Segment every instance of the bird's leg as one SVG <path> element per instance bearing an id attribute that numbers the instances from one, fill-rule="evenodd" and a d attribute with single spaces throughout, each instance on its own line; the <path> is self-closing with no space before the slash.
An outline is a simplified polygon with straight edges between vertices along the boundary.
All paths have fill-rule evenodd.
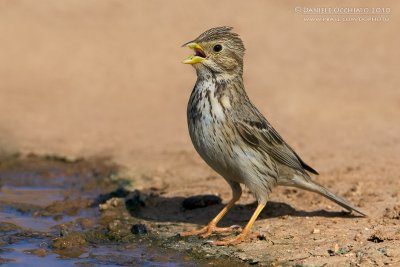
<path id="1" fill-rule="evenodd" d="M 180 236 L 182 236 L 201 235 L 203 237 L 207 237 L 213 233 L 214 232 L 219 233 L 223 233 L 230 232 L 234 230 L 239 228 L 240 230 L 240 226 L 236 226 L 236 225 L 233 226 L 220 228 L 216 226 L 217 224 L 224 216 L 234 205 L 240 198 L 242 193 L 242 190 L 240 184 L 232 181 L 231 180 L 227 180 L 227 181 L 231 187 L 232 191 L 232 198 L 229 202 L 218 214 L 215 218 L 210 221 L 208 225 L 200 229 L 191 231 L 185 232 L 180 233 Z"/>
<path id="2" fill-rule="evenodd" d="M 229 202 L 218 214 L 215 218 L 210 221 L 208 225 L 200 229 L 186 232 L 182 232 L 181 231 L 180 236 L 184 236 L 201 235 L 203 238 L 208 236 L 215 232 L 218 233 L 223 233 L 230 232 L 238 228 L 240 228 L 240 226 L 223 227 L 217 227 L 216 225 L 233 206 L 238 199 L 232 198 Z"/>
<path id="3" fill-rule="evenodd" d="M 267 204 L 261 203 L 257 206 L 257 207 L 251 218 L 241 233 L 236 237 L 231 239 L 215 241 L 210 241 L 211 244 L 216 245 L 222 246 L 223 245 L 235 245 L 240 243 L 245 239 L 252 227 L 257 218 L 265 206 Z"/>

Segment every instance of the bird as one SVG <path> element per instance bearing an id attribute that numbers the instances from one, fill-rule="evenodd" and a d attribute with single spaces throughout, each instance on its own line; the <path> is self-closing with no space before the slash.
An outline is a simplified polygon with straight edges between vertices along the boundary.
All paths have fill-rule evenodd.
<path id="1" fill-rule="evenodd" d="M 207 30 L 191 41 L 182 45 L 191 49 L 194 53 L 182 62 L 193 66 L 197 75 L 197 79 L 189 99 L 187 107 L 187 120 L 190 137 L 196 151 L 209 166 L 226 180 L 232 191 L 232 198 L 220 212 L 203 228 L 180 233 L 180 236 L 200 235 L 203 239 L 214 233 L 226 233 L 235 230 L 235 226 L 229 227 L 217 227 L 218 223 L 242 196 L 242 183 L 251 191 L 257 202 L 257 207 L 246 225 L 236 237 L 208 242 L 214 245 L 236 245 L 245 240 L 257 218 L 266 205 L 270 194 L 275 186 L 286 186 L 295 187 L 318 193 L 341 206 L 350 212 L 354 211 L 362 216 L 366 214 L 342 198 L 336 195 L 321 185 L 312 180 L 310 174 L 318 175 L 317 171 L 304 162 L 291 146 L 287 144 L 281 136 L 253 104 L 246 93 L 243 78 L 243 71 L 245 48 L 240 36 L 228 25 Z"/>

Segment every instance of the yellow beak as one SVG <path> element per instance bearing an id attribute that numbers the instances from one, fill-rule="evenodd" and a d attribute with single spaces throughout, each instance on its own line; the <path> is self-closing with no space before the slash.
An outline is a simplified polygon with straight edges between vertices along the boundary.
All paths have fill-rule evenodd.
<path id="1" fill-rule="evenodd" d="M 194 55 L 190 55 L 188 58 L 183 61 L 182 62 L 182 63 L 187 64 L 194 64 L 202 62 L 204 59 L 205 61 L 206 56 L 203 49 L 199 44 L 193 42 L 185 45 L 185 46 L 190 48 L 194 50 L 195 52 L 195 54 Z"/>

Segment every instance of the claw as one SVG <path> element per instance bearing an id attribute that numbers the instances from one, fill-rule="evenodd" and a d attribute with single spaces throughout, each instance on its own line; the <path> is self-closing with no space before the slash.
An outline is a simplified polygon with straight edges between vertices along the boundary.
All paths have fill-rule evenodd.
<path id="1" fill-rule="evenodd" d="M 206 238 L 212 234 L 213 233 L 212 230 L 208 230 L 206 233 L 199 235 L 203 238 Z"/>
<path id="2" fill-rule="evenodd" d="M 207 240 L 203 243 L 207 244 L 214 245 L 214 241 L 212 240 Z"/>

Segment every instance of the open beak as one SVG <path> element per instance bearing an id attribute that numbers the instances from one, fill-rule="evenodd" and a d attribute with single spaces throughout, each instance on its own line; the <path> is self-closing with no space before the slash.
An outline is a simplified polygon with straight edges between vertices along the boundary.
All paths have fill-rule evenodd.
<path id="1" fill-rule="evenodd" d="M 194 64 L 199 63 L 206 59 L 206 55 L 202 47 L 198 44 L 194 42 L 190 42 L 190 43 L 183 45 L 190 48 L 194 50 L 194 55 L 191 55 L 186 59 L 181 63 L 188 64 Z"/>

